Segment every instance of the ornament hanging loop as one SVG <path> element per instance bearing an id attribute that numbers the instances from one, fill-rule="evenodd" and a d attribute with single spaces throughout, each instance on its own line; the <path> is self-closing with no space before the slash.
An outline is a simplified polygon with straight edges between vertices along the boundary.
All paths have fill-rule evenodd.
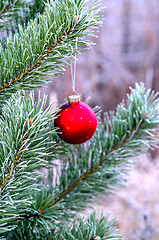
<path id="1" fill-rule="evenodd" d="M 72 89 L 71 95 L 78 95 L 78 94 L 75 89 L 74 92 Z"/>
<path id="2" fill-rule="evenodd" d="M 72 59 L 71 61 L 71 71 L 72 85 L 72 94 L 75 95 L 73 94 L 77 95 L 77 93 L 75 89 L 75 84 L 76 70 L 76 60 L 77 62 L 76 55 L 76 51 L 75 53 L 75 57 L 74 62 L 74 64 Z M 78 37 L 76 37 L 76 41 L 75 50 L 77 50 L 77 47 Z"/>

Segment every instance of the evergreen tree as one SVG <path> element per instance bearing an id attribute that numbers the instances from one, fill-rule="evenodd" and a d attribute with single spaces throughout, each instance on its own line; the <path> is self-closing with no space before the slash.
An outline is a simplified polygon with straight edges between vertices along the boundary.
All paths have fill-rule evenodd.
<path id="1" fill-rule="evenodd" d="M 0 239 L 42 239 L 79 240 L 122 239 L 109 215 L 99 217 L 94 211 L 85 221 L 82 217 L 78 217 L 78 213 L 85 209 L 95 196 L 110 193 L 123 184 L 128 170 L 132 163 L 132 157 L 142 153 L 153 147 L 157 141 L 155 130 L 159 123 L 157 106 L 159 101 L 157 94 L 150 90 L 146 90 L 143 84 L 136 84 L 136 88 L 131 90 L 126 103 L 122 103 L 116 107 L 116 112 L 104 113 L 101 119 L 101 111 L 98 107 L 94 108 L 98 121 L 97 129 L 93 137 L 84 144 L 72 145 L 60 140 L 57 134 L 57 130 L 54 126 L 54 120 L 59 109 L 54 109 L 54 103 L 46 104 L 46 96 L 41 99 L 40 94 L 36 103 L 34 99 L 34 91 L 27 95 L 24 90 L 32 90 L 41 87 L 43 83 L 50 81 L 49 74 L 56 76 L 62 73 L 75 54 L 80 54 L 83 48 L 89 46 L 89 42 L 85 40 L 85 36 L 94 34 L 102 19 L 102 13 L 99 2 L 83 0 L 52 0 L 43 2 L 38 0 L 2 0 L 0 4 L 0 27 L 1 31 L 0 54 L 0 160 L 1 167 L 0 176 Z M 47 170 L 47 177 L 43 173 L 43 169 Z M 78 36 L 78 47 L 76 50 L 76 40 Z"/>

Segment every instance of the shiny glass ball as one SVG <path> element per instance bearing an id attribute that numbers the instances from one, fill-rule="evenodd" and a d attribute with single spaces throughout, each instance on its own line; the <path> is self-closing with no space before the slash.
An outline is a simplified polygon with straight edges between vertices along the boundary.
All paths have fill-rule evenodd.
<path id="1" fill-rule="evenodd" d="M 96 129 L 97 125 L 97 121 L 96 116 L 94 112 L 91 107 L 84 103 L 79 101 L 72 102 L 70 101 L 71 102 L 65 104 L 61 107 L 56 119 L 55 118 L 54 124 L 58 129 L 58 134 L 61 139 L 68 143 L 73 144 L 80 144 L 85 142 L 89 140 L 93 135 Z"/>

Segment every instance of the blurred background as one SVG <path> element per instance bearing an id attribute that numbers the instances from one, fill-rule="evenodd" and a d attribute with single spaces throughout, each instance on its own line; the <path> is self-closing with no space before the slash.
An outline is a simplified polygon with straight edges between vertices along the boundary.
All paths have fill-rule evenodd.
<path id="1" fill-rule="evenodd" d="M 91 48 L 85 51 L 83 55 L 78 56 L 76 78 L 76 91 L 81 94 L 83 102 L 90 96 L 89 103 L 92 107 L 96 105 L 101 106 L 103 112 L 115 109 L 122 99 L 126 99 L 130 86 L 134 87 L 136 82 L 144 82 L 147 88 L 151 88 L 156 91 L 159 91 L 159 0 L 101 0 L 104 10 L 104 20 L 102 26 L 99 28 L 98 37 L 89 39 L 94 43 Z M 106 196 L 95 200 L 92 206 L 100 212 L 110 212 L 112 216 L 118 216 L 116 223 L 119 230 L 127 240 L 159 240 L 159 182 L 159 161 L 158 148 L 146 155 L 136 159 L 136 163 L 127 178 L 126 187 L 113 195 Z M 54 79 L 40 91 L 49 95 L 49 100 L 53 99 L 57 99 L 59 104 L 63 103 L 67 97 L 71 94 L 72 88 L 70 66 L 63 75 Z M 23 12 L 30 12 L 32 18 L 36 17 L 33 10 L 39 8 L 39 12 L 43 12 L 43 1 L 39 0 L 32 6 Z M 18 16 L 27 22 L 22 13 Z M 0 37 L 7 35 L 4 30 Z M 0 4 L 4 1 L 0 0 Z"/>

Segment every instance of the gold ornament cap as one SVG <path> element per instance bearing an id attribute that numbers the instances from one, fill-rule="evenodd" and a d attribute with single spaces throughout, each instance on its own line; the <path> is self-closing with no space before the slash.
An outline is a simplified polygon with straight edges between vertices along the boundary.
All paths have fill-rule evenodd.
<path id="1" fill-rule="evenodd" d="M 68 98 L 68 102 L 71 103 L 78 103 L 80 100 L 80 95 L 70 95 Z"/>

